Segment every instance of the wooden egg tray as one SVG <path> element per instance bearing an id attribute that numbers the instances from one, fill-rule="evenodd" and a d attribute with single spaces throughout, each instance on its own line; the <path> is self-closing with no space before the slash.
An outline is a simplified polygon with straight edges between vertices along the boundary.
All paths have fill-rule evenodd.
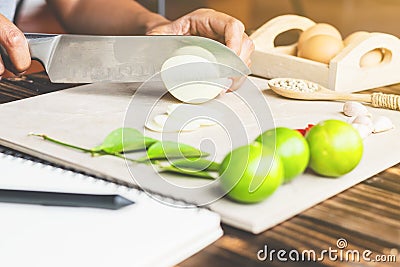
<path id="1" fill-rule="evenodd" d="M 400 39 L 390 34 L 380 33 L 372 33 L 348 45 L 335 57 L 327 64 L 313 61 L 295 56 L 297 48 L 297 43 L 287 46 L 279 46 L 275 47 L 274 42 L 277 36 L 289 30 L 299 30 L 303 31 L 317 23 L 305 17 L 294 15 L 284 15 L 275 18 L 269 21 L 259 28 L 250 36 L 254 42 L 255 46 L 255 50 L 252 56 L 252 74 L 267 78 L 277 78 L 282 77 L 303 79 L 312 81 L 317 83 L 332 90 L 346 92 L 353 92 L 394 84 L 400 82 Z M 385 53 L 383 59 L 379 64 L 369 67 L 360 67 L 360 63 L 361 57 L 370 51 L 377 48 L 383 49 Z"/>

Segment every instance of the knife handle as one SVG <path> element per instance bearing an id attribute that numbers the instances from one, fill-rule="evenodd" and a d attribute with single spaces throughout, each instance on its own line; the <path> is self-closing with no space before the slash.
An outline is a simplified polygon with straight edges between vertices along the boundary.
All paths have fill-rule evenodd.
<path id="1" fill-rule="evenodd" d="M 25 36 L 28 42 L 29 47 L 31 55 L 31 58 L 37 60 L 41 62 L 47 71 L 47 65 L 49 61 L 55 42 L 58 41 L 60 35 L 48 34 L 44 34 L 26 33 Z M 2 58 L 5 68 L 14 73 L 14 74 L 18 74 L 18 72 L 11 61 L 5 48 L 0 45 L 0 54 Z"/>

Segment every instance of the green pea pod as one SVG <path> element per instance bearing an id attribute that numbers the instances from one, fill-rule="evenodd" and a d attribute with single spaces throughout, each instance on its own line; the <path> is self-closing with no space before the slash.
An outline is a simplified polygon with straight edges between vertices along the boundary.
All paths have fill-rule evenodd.
<path id="1" fill-rule="evenodd" d="M 208 156 L 208 153 L 204 152 L 193 147 L 189 145 L 184 144 L 171 141 L 159 141 L 154 143 L 148 148 L 147 152 L 147 156 L 138 159 L 138 161 L 144 161 L 156 159 L 162 159 L 183 158 L 197 158 L 205 156 Z"/>
<path id="2" fill-rule="evenodd" d="M 179 159 L 172 162 L 171 161 L 171 165 L 177 168 L 182 168 L 201 171 L 219 171 L 220 165 L 219 163 L 205 159 L 201 158 L 182 158 L 184 159 Z"/>
<path id="3" fill-rule="evenodd" d="M 173 166 L 167 166 L 163 167 L 159 167 L 159 172 L 165 172 L 176 173 L 181 175 L 190 176 L 208 179 L 215 179 L 219 176 L 216 175 L 214 176 L 208 172 L 204 171 L 192 170 L 194 169 L 177 168 Z"/>
<path id="4" fill-rule="evenodd" d="M 157 141 L 157 140 L 144 136 L 141 132 L 135 129 L 131 128 L 120 128 L 113 131 L 108 135 L 106 137 L 101 145 L 96 147 L 92 149 L 93 152 L 97 152 L 102 151 L 112 154 L 119 153 L 125 151 L 133 151 L 146 149 L 149 146 Z"/>

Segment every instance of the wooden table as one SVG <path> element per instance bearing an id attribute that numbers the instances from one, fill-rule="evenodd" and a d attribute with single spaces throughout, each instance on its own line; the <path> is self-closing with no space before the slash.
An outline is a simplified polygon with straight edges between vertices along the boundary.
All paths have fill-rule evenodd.
<path id="1" fill-rule="evenodd" d="M 255 235 L 227 226 L 223 224 L 225 235 L 215 243 L 183 262 L 178 266 L 313 266 L 399 266 L 400 258 L 400 163 L 328 200 L 259 235 Z M 28 76 L 24 79 L 3 79 L 0 83 L 0 103 L 4 103 L 70 87 L 72 85 L 60 84 L 51 84 L 45 74 L 40 73 Z M 301 254 L 304 250 L 315 250 L 318 259 L 320 250 L 337 249 L 337 241 L 343 237 L 347 242 L 346 250 L 358 250 L 360 254 L 367 249 L 373 253 L 368 255 L 371 259 L 378 255 L 395 255 L 397 262 L 362 262 L 331 261 L 326 253 L 324 260 L 312 262 L 293 261 L 288 258 L 288 253 L 295 249 Z M 284 249 L 289 262 L 280 262 L 275 252 L 273 260 L 260 261 L 257 257 L 257 252 L 268 246 L 268 251 Z M 400 93 L 400 85 L 378 89 L 387 93 Z M 294 251 L 292 256 L 296 255 Z"/>

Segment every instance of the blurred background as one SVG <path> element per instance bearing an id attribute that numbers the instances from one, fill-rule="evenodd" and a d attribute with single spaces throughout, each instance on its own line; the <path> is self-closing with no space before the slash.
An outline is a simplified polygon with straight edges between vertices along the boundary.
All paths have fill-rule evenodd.
<path id="1" fill-rule="evenodd" d="M 158 8 L 158 2 L 165 2 L 165 14 L 170 19 L 175 19 L 193 10 L 203 7 L 207 7 L 222 11 L 239 19 L 245 24 L 248 32 L 254 30 L 273 17 L 284 14 L 298 14 L 306 16 L 317 22 L 326 22 L 335 25 L 342 33 L 345 36 L 354 31 L 360 30 L 385 32 L 400 36 L 400 20 L 399 16 L 400 10 L 400 0 L 278 0 L 280 1 L 272 0 L 140 0 L 139 2 L 151 10 L 157 12 Z M 46 7 L 45 0 L 25 0 L 17 22 L 20 27 L 26 31 L 31 31 L 57 32 L 62 30 Z"/>
<path id="2" fill-rule="evenodd" d="M 207 7 L 221 11 L 231 15 L 241 20 L 245 25 L 248 33 L 250 33 L 272 18 L 284 14 L 297 14 L 305 16 L 317 22 L 324 22 L 329 23 L 337 27 L 341 32 L 344 37 L 352 32 L 360 30 L 386 32 L 400 37 L 400 0 L 278 0 L 280 1 L 272 0 L 138 0 L 142 5 L 155 12 L 160 11 L 165 13 L 166 17 L 172 20 L 198 8 Z M 25 32 L 33 32 L 60 33 L 64 32 L 62 28 L 57 22 L 46 5 L 45 0 L 25 0 L 20 11 L 17 21 L 17 25 Z"/>
<path id="3" fill-rule="evenodd" d="M 291 13 L 306 16 L 317 22 L 326 22 L 332 24 L 338 28 L 344 36 L 350 33 L 358 30 L 377 31 L 382 31 L 400 36 L 400 20 L 399 16 L 400 10 L 400 0 L 278 0 L 208 0 L 166 0 L 166 13 L 167 17 L 174 18 L 178 17 L 185 13 L 200 7 L 209 7 L 229 14 L 239 19 L 245 24 L 248 31 L 249 32 L 258 28 L 268 20 L 279 15 Z M 145 3 L 153 2 L 152 8 L 155 8 L 157 1 L 139 1 Z"/>

